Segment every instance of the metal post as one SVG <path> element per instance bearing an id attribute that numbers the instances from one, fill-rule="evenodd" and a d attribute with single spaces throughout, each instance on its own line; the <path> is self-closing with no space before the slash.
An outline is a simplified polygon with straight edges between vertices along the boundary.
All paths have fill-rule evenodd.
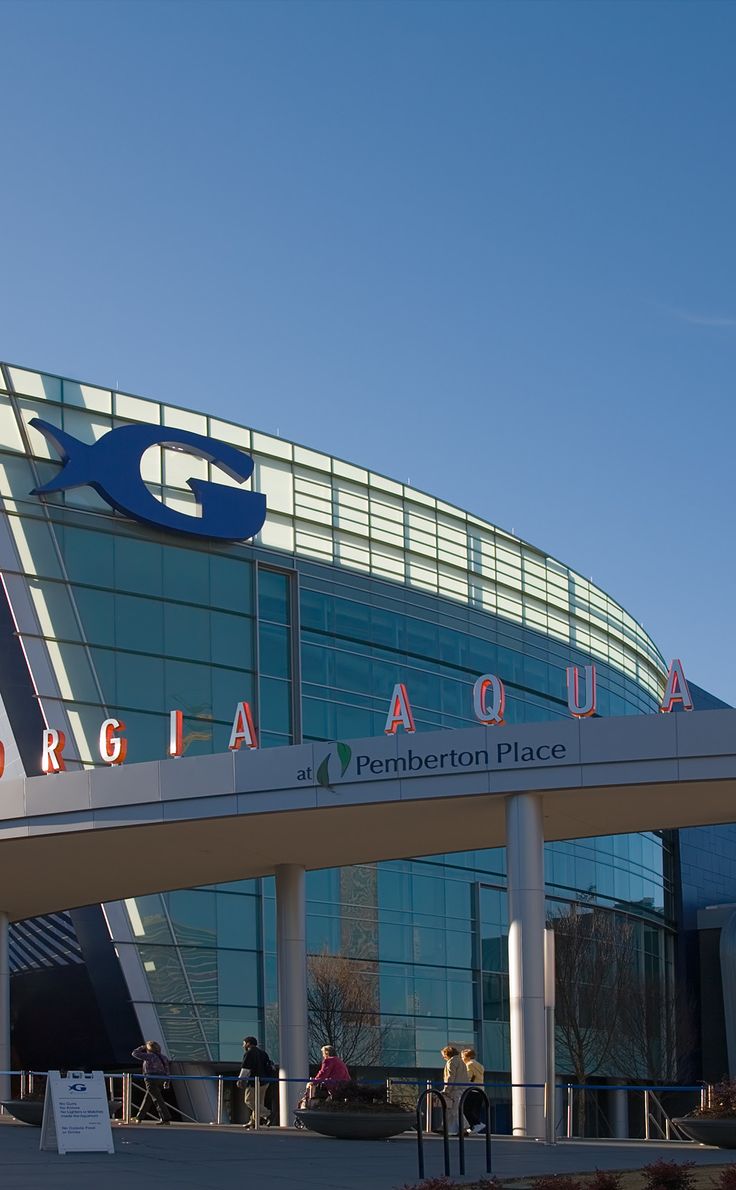
<path id="1" fill-rule="evenodd" d="M 704 1083 L 700 1090 L 700 1108 L 701 1112 L 704 1112 L 706 1108 L 706 1087 Z"/>
<path id="2" fill-rule="evenodd" d="M 216 1125 L 222 1125 L 224 1120 L 224 1079 L 222 1075 L 219 1075 L 217 1081 L 217 1097 L 216 1120 Z"/>
<path id="3" fill-rule="evenodd" d="M 644 1090 L 643 1094 L 644 1098 L 644 1117 L 645 1139 L 650 1140 L 650 1117 L 649 1094 L 648 1090 Z"/>
<path id="4" fill-rule="evenodd" d="M 260 1078 L 257 1074 L 254 1078 L 255 1115 L 254 1113 L 254 1130 L 259 1132 L 260 1128 Z"/>
<path id="5" fill-rule="evenodd" d="M 9 932 L 9 918 L 7 912 L 0 910 L 0 1100 L 11 1099 L 11 1075 L 10 1012 Z"/>
<path id="6" fill-rule="evenodd" d="M 426 1128 L 425 1130 L 429 1135 L 432 1131 L 433 1089 L 431 1080 L 427 1080 L 426 1087 L 427 1094 L 426 1107 Z"/>
<path id="7" fill-rule="evenodd" d="M 28 1097 L 28 1075 L 26 1071 L 21 1071 L 20 1076 L 20 1096 L 22 1100 Z"/>
<path id="8" fill-rule="evenodd" d="M 387 1076 L 386 1081 L 386 1102 L 390 1104 L 392 1101 L 392 1080 L 390 1076 Z"/>
<path id="9" fill-rule="evenodd" d="M 282 1078 L 279 1084 L 280 1100 L 280 1126 L 285 1128 L 290 1126 L 302 1089 L 300 1079 L 306 1082 L 308 1075 L 306 943 L 305 869 L 301 865 L 278 865 L 275 870 L 276 886 L 278 988 L 279 1000 L 279 1062 Z"/>
<path id="10" fill-rule="evenodd" d="M 122 1111 L 122 1120 L 123 1124 L 130 1124 L 131 1120 L 131 1107 L 132 1081 L 130 1073 L 124 1073 L 123 1077 L 122 1096 L 123 1100 Z"/>
<path id="11" fill-rule="evenodd" d="M 546 1061 L 545 1097 L 545 1143 L 552 1145 L 556 1143 L 556 1116 L 555 1019 L 555 937 L 552 929 L 544 929 L 544 973 L 545 1007 Z"/>
<path id="12" fill-rule="evenodd" d="M 509 985 L 513 1135 L 542 1138 L 545 1134 L 544 1095 L 546 1057 L 544 995 L 544 936 L 545 908 L 542 798 L 538 793 L 513 794 L 506 800 L 506 818 L 509 926 Z"/>
<path id="13" fill-rule="evenodd" d="M 567 1084 L 567 1098 L 566 1121 L 566 1139 L 572 1139 L 573 1135 L 573 1084 Z"/>
<path id="14" fill-rule="evenodd" d="M 613 1136 L 618 1139 L 628 1139 L 629 1135 L 628 1100 L 628 1092 L 623 1088 L 619 1087 L 613 1089 L 611 1093 L 613 1100 Z"/>

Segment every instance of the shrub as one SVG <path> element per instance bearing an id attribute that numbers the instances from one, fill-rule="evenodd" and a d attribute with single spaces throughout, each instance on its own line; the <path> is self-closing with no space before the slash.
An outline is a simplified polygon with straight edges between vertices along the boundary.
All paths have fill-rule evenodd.
<path id="1" fill-rule="evenodd" d="M 682 1163 L 660 1160 L 643 1167 L 642 1172 L 645 1178 L 644 1190 L 694 1190 L 694 1178 L 692 1172 L 695 1162 L 686 1162 Z"/>
<path id="2" fill-rule="evenodd" d="M 402 1190 L 453 1190 L 458 1184 L 447 1177 L 440 1177 L 426 1179 L 419 1183 L 411 1184 L 405 1183 Z"/>
<path id="3" fill-rule="evenodd" d="M 594 1176 L 587 1182 L 586 1190 L 621 1190 L 622 1184 L 622 1176 L 619 1172 L 600 1170 L 596 1170 Z M 733 1187 L 723 1188 L 723 1190 L 736 1190 L 736 1185 Z"/>
<path id="4" fill-rule="evenodd" d="M 715 1184 L 718 1190 L 736 1190 L 736 1165 L 728 1165 L 721 1170 Z"/>
<path id="5" fill-rule="evenodd" d="M 503 1190 L 503 1184 L 496 1177 L 482 1178 L 472 1183 L 464 1182 L 460 1183 L 444 1176 L 436 1178 L 430 1178 L 415 1184 L 405 1184 L 402 1190 Z"/>
<path id="6" fill-rule="evenodd" d="M 730 1080 L 726 1080 L 713 1086 L 710 1096 L 710 1103 L 702 1110 L 692 1113 L 697 1116 L 715 1118 L 727 1118 L 736 1117 L 736 1081 Z"/>
<path id="7" fill-rule="evenodd" d="M 568 1175 L 561 1174 L 559 1175 L 545 1175 L 537 1178 L 532 1181 L 532 1190 L 582 1190 L 581 1182 L 577 1179 Z"/>
<path id="8" fill-rule="evenodd" d="M 337 1113 L 393 1115 L 405 1115 L 408 1119 L 413 1118 L 414 1112 L 399 1104 L 364 1100 L 328 1100 L 312 1100 L 307 1110 L 323 1113 Z"/>

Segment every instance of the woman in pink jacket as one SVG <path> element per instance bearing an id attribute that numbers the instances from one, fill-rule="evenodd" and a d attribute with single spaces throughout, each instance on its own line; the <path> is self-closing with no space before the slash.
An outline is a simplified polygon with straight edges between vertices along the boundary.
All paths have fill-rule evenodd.
<path id="1" fill-rule="evenodd" d="M 324 1088 L 326 1093 L 338 1092 L 352 1080 L 346 1064 L 336 1055 L 334 1047 L 330 1045 L 326 1045 L 321 1048 L 322 1062 L 318 1071 L 308 1085 L 308 1093 L 311 1098 L 320 1094 L 318 1088 Z"/>

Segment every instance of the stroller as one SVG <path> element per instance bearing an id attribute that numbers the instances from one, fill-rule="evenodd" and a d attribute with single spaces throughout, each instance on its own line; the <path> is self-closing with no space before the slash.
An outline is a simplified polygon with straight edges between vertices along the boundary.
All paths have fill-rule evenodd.
<path id="1" fill-rule="evenodd" d="M 297 1111 L 309 1109 L 311 1105 L 318 1101 L 324 1101 L 330 1097 L 330 1093 L 329 1088 L 320 1084 L 308 1083 L 302 1095 L 297 1104 Z M 296 1115 L 294 1122 L 294 1126 L 298 1129 L 306 1129 L 306 1124 Z"/>

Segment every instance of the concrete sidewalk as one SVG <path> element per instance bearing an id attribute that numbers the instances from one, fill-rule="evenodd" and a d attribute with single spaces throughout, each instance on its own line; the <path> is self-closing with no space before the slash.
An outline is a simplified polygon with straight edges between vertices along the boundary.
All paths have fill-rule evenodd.
<path id="1" fill-rule="evenodd" d="M 255 1133 L 241 1129 L 183 1125 L 162 1128 L 152 1125 L 113 1128 L 116 1155 L 99 1154 L 61 1155 L 39 1152 L 40 1130 L 0 1117 L 0 1180 L 3 1190 L 166 1190 L 221 1190 L 225 1187 L 254 1187 L 258 1190 L 395 1190 L 418 1180 L 415 1135 L 379 1142 L 338 1141 L 303 1132 L 274 1130 Z M 504 1137 L 493 1140 L 493 1173 L 506 1178 L 610 1168 L 637 1168 L 662 1156 L 675 1160 L 717 1165 L 730 1161 L 728 1151 L 687 1144 L 662 1144 L 631 1141 L 561 1142 L 555 1146 Z M 484 1173 L 484 1144 L 470 1139 L 465 1146 L 468 1177 Z M 443 1170 L 441 1141 L 433 1137 L 426 1141 L 426 1176 L 440 1176 Z M 452 1172 L 457 1173 L 457 1141 L 452 1148 Z"/>

